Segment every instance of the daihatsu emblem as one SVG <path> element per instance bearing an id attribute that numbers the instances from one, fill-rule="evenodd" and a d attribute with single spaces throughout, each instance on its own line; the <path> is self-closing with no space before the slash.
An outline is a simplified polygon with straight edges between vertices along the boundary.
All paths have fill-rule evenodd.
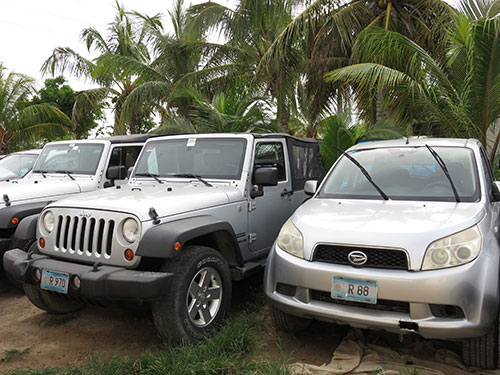
<path id="1" fill-rule="evenodd" d="M 360 251 L 353 251 L 348 254 L 348 259 L 350 263 L 356 266 L 360 266 L 365 264 L 367 262 L 368 258 L 366 254 Z"/>

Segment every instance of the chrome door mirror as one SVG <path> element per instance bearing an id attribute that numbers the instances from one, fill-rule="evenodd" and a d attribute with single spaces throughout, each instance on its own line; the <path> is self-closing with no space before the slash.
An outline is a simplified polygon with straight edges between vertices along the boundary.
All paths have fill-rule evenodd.
<path id="1" fill-rule="evenodd" d="M 317 189 L 318 181 L 316 180 L 308 180 L 307 182 L 306 180 L 304 187 L 304 191 L 306 194 L 311 196 L 314 195 Z"/>

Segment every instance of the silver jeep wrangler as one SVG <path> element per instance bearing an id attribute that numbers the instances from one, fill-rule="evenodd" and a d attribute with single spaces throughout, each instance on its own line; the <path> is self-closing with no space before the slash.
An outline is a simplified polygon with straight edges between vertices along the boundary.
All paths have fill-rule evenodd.
<path id="1" fill-rule="evenodd" d="M 230 304 L 231 281 L 241 279 L 263 268 L 270 247 L 284 222 L 307 197 L 303 190 L 306 179 L 323 177 L 317 141 L 276 134 L 264 135 L 240 134 L 194 134 L 156 138 L 148 141 L 140 155 L 128 184 L 62 200 L 46 207 L 41 214 L 37 226 L 37 243 L 29 254 L 18 250 L 8 251 L 4 257 L 5 270 L 23 283 L 27 296 L 34 305 L 51 313 L 65 313 L 82 307 L 82 301 L 124 301 L 151 302 L 154 322 L 160 335 L 171 342 L 188 341 L 202 337 L 220 323 Z"/>
<path id="2" fill-rule="evenodd" d="M 500 194 L 486 153 L 478 141 L 459 139 L 410 139 L 404 140 L 362 143 L 349 149 L 335 164 L 317 191 L 315 181 L 306 182 L 306 191 L 315 195 L 298 209 L 283 227 L 269 256 L 265 276 L 265 291 L 271 303 L 271 315 L 276 327 L 286 330 L 304 329 L 311 318 L 364 328 L 382 329 L 397 333 L 416 333 L 428 338 L 460 340 L 463 348 L 463 358 L 466 364 L 483 368 L 496 368 L 498 363 L 499 295 L 500 252 L 498 231 Z"/>

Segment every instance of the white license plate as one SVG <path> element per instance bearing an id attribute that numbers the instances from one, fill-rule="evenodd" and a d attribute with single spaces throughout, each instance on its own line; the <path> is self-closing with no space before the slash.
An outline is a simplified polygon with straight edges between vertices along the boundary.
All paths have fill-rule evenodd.
<path id="1" fill-rule="evenodd" d="M 340 277 L 335 276 L 333 279 L 333 283 L 331 297 L 336 299 L 374 304 L 377 304 L 377 288 L 376 281 L 364 280 Z"/>
<path id="2" fill-rule="evenodd" d="M 41 289 L 58 292 L 60 293 L 67 294 L 68 292 L 69 278 L 69 274 L 50 270 L 43 269 L 42 272 L 41 285 Z"/>

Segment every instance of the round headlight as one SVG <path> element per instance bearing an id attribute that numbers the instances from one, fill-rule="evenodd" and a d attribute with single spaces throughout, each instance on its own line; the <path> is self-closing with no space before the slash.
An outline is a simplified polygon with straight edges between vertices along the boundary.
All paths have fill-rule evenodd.
<path id="1" fill-rule="evenodd" d="M 135 220 L 131 218 L 127 218 L 123 223 L 122 231 L 123 235 L 123 236 L 127 241 L 131 243 L 136 241 L 138 239 L 139 235 L 139 225 L 136 220 Z"/>
<path id="2" fill-rule="evenodd" d="M 43 218 L 43 226 L 45 230 L 49 233 L 54 229 L 54 224 L 55 220 L 54 219 L 54 214 L 50 211 L 48 211 L 44 213 Z"/>

